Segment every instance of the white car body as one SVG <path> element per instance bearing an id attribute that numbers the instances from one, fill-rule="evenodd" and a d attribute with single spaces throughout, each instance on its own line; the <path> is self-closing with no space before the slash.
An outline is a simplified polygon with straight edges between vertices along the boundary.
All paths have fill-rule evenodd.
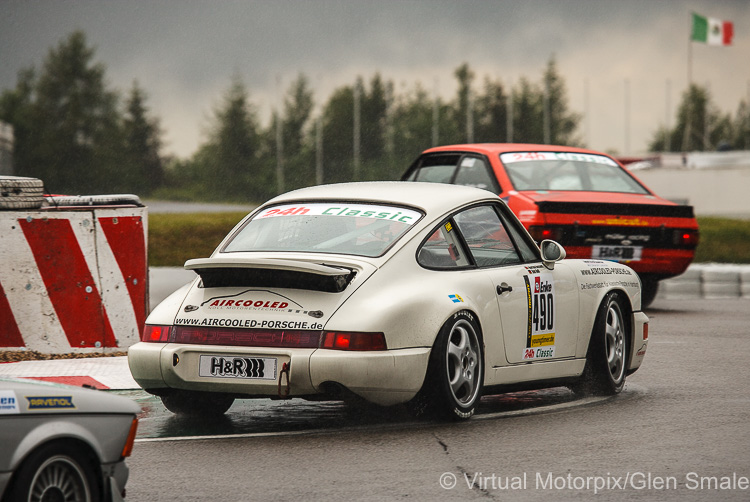
<path id="1" fill-rule="evenodd" d="M 647 316 L 641 311 L 639 278 L 626 265 L 596 260 L 542 260 L 539 250 L 507 206 L 490 192 L 467 187 L 423 183 L 375 182 L 310 187 L 278 196 L 251 213 L 230 233 L 209 258 L 188 261 L 185 266 L 206 276 L 215 287 L 203 287 L 201 276 L 171 295 L 148 316 L 147 326 L 208 328 L 214 344 L 176 343 L 165 339 L 139 342 L 129 349 L 129 365 L 134 378 L 146 390 L 162 396 L 178 390 L 223 393 L 237 397 L 294 397 L 319 398 L 351 393 L 379 405 L 392 405 L 412 400 L 424 386 L 431 354 L 441 328 L 458 315 L 467 316 L 479 332 L 484 393 L 575 382 L 583 375 L 596 316 L 606 295 L 618 291 L 626 325 L 625 373 L 632 373 L 641 365 L 647 346 Z M 385 205 L 394 206 L 393 218 L 408 221 L 408 228 L 382 255 L 370 256 L 325 252 L 227 251 L 248 221 L 285 212 L 290 215 L 303 206 L 325 203 L 346 211 L 351 208 L 375 214 Z M 506 227 L 513 227 L 515 243 L 523 239 L 527 255 L 520 263 L 481 267 L 476 257 L 470 265 L 448 268 L 432 267 L 420 253 L 430 237 L 447 235 L 456 227 L 453 214 L 481 206 L 477 211 L 497 211 Z M 267 287 L 235 282 L 248 270 L 253 273 L 304 275 L 330 282 L 347 282 L 342 291 L 324 292 L 298 288 L 291 283 Z M 387 350 L 339 350 L 323 347 L 322 339 L 330 332 L 384 333 Z M 271 329 L 258 339 L 294 329 L 311 336 L 311 347 L 235 346 L 229 341 L 252 336 L 256 328 Z M 554 324 L 554 330 L 532 328 L 532 308 L 538 309 L 539 301 L 551 303 L 545 313 Z M 263 361 L 263 377 L 249 377 L 245 367 Z M 236 276 L 210 280 L 211 270 Z M 485 221 L 466 221 L 481 232 Z M 466 261 L 466 236 L 459 256 Z M 483 251 L 475 244 L 471 256 Z M 220 364 L 229 364 L 222 373 Z"/>
<path id="2" fill-rule="evenodd" d="M 28 491 L 33 491 L 36 498 L 45 493 L 43 500 L 58 500 L 54 496 L 65 494 L 68 501 L 76 492 L 78 500 L 97 500 L 120 501 L 130 474 L 124 458 L 130 454 L 137 426 L 137 416 L 142 411 L 136 403 L 126 398 L 101 391 L 31 380 L 5 378 L 0 380 L 0 484 L 0 500 L 6 501 L 26 499 Z M 81 470 L 63 467 L 78 464 Z M 34 480 L 28 490 L 29 477 L 34 474 Z M 91 472 L 84 468 L 84 464 L 91 464 Z M 89 477 L 81 474 L 89 471 Z"/>

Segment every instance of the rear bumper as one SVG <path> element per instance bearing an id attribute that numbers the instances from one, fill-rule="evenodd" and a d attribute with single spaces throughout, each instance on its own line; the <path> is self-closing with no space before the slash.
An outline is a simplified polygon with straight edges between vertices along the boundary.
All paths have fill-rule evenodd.
<path id="1" fill-rule="evenodd" d="M 622 261 L 620 262 L 630 267 L 640 275 L 649 274 L 657 276 L 661 279 L 678 275 L 683 273 L 693 261 L 695 253 L 693 249 L 677 249 L 643 248 L 641 259 L 636 261 Z M 592 259 L 592 247 L 588 246 L 568 246 L 563 244 L 568 258 L 585 259 Z"/>
<path id="2" fill-rule="evenodd" d="M 637 370 L 640 366 L 645 356 L 648 344 L 647 328 L 646 326 L 649 320 L 646 314 L 642 312 L 634 312 L 632 316 L 633 336 L 633 340 L 631 352 L 630 362 L 628 366 L 628 373 L 631 373 Z"/>
<path id="3" fill-rule="evenodd" d="M 368 352 L 356 352 L 322 349 L 288 349 L 190 345 L 141 342 L 129 347 L 128 360 L 133 379 L 144 389 L 161 389 L 165 388 L 226 393 L 251 397 L 274 397 L 285 396 L 288 388 L 290 397 L 301 397 L 325 393 L 326 384 L 337 384 L 367 400 L 380 405 L 390 405 L 405 402 L 414 397 L 423 384 L 430 352 L 430 348 L 417 348 Z M 244 357 L 276 359 L 276 371 L 272 379 L 255 379 L 231 377 L 199 376 L 200 355 L 229 358 Z M 281 373 L 286 364 L 289 373 Z"/>

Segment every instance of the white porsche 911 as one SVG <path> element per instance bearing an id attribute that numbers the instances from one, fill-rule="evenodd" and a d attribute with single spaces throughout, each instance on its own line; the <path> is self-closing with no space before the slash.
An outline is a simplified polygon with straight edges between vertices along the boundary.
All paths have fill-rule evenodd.
<path id="1" fill-rule="evenodd" d="M 209 258 L 188 260 L 184 267 L 197 273 L 195 280 L 167 298 L 148 317 L 141 341 L 129 349 L 128 360 L 133 377 L 147 391 L 160 397 L 170 411 L 189 414 L 223 414 L 237 398 L 361 399 L 384 406 L 403 403 L 453 419 L 470 418 L 482 394 L 565 385 L 581 393 L 614 394 L 622 390 L 626 377 L 640 367 L 648 345 L 648 318 L 641 310 L 640 278 L 626 265 L 598 260 L 566 260 L 564 248 L 550 240 L 538 247 L 504 202 L 488 191 L 461 186 L 398 182 L 370 182 L 310 187 L 278 196 L 251 213 L 234 228 Z"/>

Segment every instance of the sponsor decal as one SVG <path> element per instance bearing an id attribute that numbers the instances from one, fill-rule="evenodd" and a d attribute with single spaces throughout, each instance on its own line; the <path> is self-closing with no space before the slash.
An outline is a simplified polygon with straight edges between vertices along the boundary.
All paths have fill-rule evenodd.
<path id="1" fill-rule="evenodd" d="M 302 305 L 282 295 L 266 290 L 246 290 L 236 294 L 212 297 L 202 302 L 201 306 L 211 310 L 259 310 L 282 311 L 293 313 L 298 313 L 309 314 Z M 185 312 L 191 312 L 198 309 L 191 305 L 185 307 Z M 243 296 L 249 293 L 257 293 L 258 295 L 249 297 Z"/>
<path id="2" fill-rule="evenodd" d="M 421 217 L 421 213 L 410 209 L 387 206 L 367 204 L 345 204 L 309 203 L 311 204 L 295 205 L 291 204 L 272 207 L 261 211 L 255 218 L 262 218 L 307 215 L 305 216 L 339 216 L 359 218 L 390 220 L 408 225 L 412 225 Z"/>
<path id="3" fill-rule="evenodd" d="M 545 270 L 540 267 L 532 266 L 534 267 L 527 266 L 523 267 L 526 269 L 529 274 L 538 274 L 543 272 Z"/>
<path id="4" fill-rule="evenodd" d="M 599 225 L 622 226 L 649 226 L 649 222 L 639 219 L 641 218 L 605 218 L 607 219 L 593 220 L 590 222 L 594 225 Z"/>
<path id="5" fill-rule="evenodd" d="M 10 390 L 0 390 L 0 414 L 16 414 L 20 413 L 19 407 L 18 400 L 14 391 Z"/>
<path id="6" fill-rule="evenodd" d="M 554 357 L 555 347 L 555 298 L 554 279 L 552 274 L 545 272 L 531 276 L 527 275 L 524 276 L 527 294 L 528 317 L 527 336 L 527 342 L 523 354 L 523 360 L 550 358 Z"/>
<path id="7" fill-rule="evenodd" d="M 555 353 L 555 346 L 545 346 L 547 347 L 531 348 L 525 348 L 523 356 L 523 360 L 542 359 L 553 358 Z"/>
<path id="8" fill-rule="evenodd" d="M 462 297 L 460 295 L 456 294 L 448 295 L 448 297 L 451 299 L 453 303 L 463 303 L 464 301 Z"/>
<path id="9" fill-rule="evenodd" d="M 636 356 L 640 357 L 644 356 L 646 352 L 647 344 L 644 343 L 639 349 L 636 354 Z"/>
<path id="10" fill-rule="evenodd" d="M 267 329 L 286 329 L 309 330 L 319 330 L 323 328 L 323 323 L 311 323 L 307 321 L 274 320 L 236 319 L 216 318 L 175 318 L 175 325 L 210 327 L 256 328 Z"/>
<path id="11" fill-rule="evenodd" d="M 639 283 L 636 281 L 601 281 L 603 282 L 589 283 L 581 283 L 581 290 L 597 289 L 614 287 L 637 288 L 639 287 Z"/>
<path id="12" fill-rule="evenodd" d="M 563 152 L 535 152 L 525 152 L 505 153 L 500 155 L 501 160 L 504 164 L 517 162 L 538 161 L 574 161 L 608 165 L 613 166 L 617 166 L 616 162 L 609 158 L 604 156 L 581 153 Z"/>
<path id="13" fill-rule="evenodd" d="M 601 267 L 593 267 L 586 269 L 581 269 L 580 271 L 582 276 L 603 275 L 632 275 L 632 273 L 629 269 L 617 267 L 608 267 L 605 266 Z"/>
<path id="14" fill-rule="evenodd" d="M 234 378 L 241 379 L 268 380 L 275 380 L 277 375 L 277 362 L 276 358 L 229 356 L 222 357 L 218 356 L 201 355 L 199 365 L 199 376 L 204 377 Z"/>
<path id="15" fill-rule="evenodd" d="M 74 409 L 76 408 L 72 400 L 72 396 L 26 396 L 28 403 L 28 410 L 51 409 Z"/>
<path id="16" fill-rule="evenodd" d="M 444 227 L 447 232 L 451 232 L 453 228 L 451 223 L 449 222 L 447 222 L 444 226 Z"/>

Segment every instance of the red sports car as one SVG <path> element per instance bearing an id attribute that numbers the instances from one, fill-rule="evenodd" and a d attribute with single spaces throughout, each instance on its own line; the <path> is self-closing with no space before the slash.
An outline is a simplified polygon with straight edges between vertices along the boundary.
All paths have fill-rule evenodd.
<path id="1" fill-rule="evenodd" d="M 657 294 L 659 280 L 682 274 L 692 261 L 700 236 L 692 206 L 680 205 L 659 197 L 612 157 L 596 151 L 562 146 L 527 144 L 467 144 L 436 147 L 424 151 L 403 175 L 404 180 L 468 185 L 492 191 L 504 199 L 536 240 L 553 239 L 565 247 L 568 257 L 611 260 L 625 263 L 638 273 L 642 281 L 644 306 L 649 305 Z"/>

